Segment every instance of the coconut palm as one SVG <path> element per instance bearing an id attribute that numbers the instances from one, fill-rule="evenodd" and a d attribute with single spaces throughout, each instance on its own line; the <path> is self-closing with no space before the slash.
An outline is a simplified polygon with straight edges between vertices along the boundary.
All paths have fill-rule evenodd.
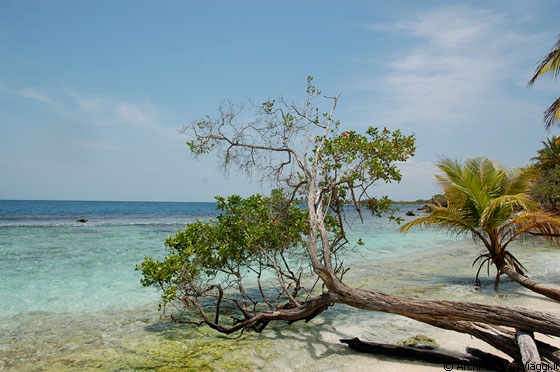
<path id="1" fill-rule="evenodd" d="M 560 74 L 560 38 L 555 44 L 551 52 L 541 60 L 537 67 L 534 75 L 528 83 L 529 86 L 533 85 L 537 78 L 546 75 L 551 75 L 557 78 Z M 549 129 L 556 122 L 560 121 L 560 97 L 553 102 L 553 104 L 544 112 L 544 119 L 546 128 Z"/>
<path id="2" fill-rule="evenodd" d="M 467 160 L 464 164 L 447 158 L 442 159 L 438 165 L 443 174 L 435 177 L 443 189 L 448 202 L 447 206 L 433 205 L 429 214 L 409 222 L 401 227 L 401 232 L 406 232 L 415 227 L 432 227 L 443 230 L 447 230 L 459 235 L 463 234 L 472 235 L 475 241 L 483 244 L 488 251 L 476 259 L 474 264 L 480 262 L 477 278 L 483 265 L 493 263 L 497 269 L 494 287 L 498 290 L 500 274 L 505 274 L 526 288 L 556 300 L 560 301 L 560 289 L 552 288 L 538 283 L 526 276 L 522 264 L 506 249 L 513 241 L 543 236 L 550 240 L 560 240 L 560 218 L 541 210 L 538 204 L 529 197 L 529 191 L 535 177 L 535 167 L 530 167 L 507 170 L 488 159 L 479 157 Z"/>
<path id="3" fill-rule="evenodd" d="M 538 156 L 531 159 L 535 161 L 534 165 L 539 172 L 538 178 L 531 191 L 531 195 L 534 200 L 539 202 L 543 208 L 560 216 L 560 138 L 554 136 L 546 141 L 541 141 L 544 147 L 538 151 Z"/>
<path id="4" fill-rule="evenodd" d="M 541 141 L 544 147 L 537 151 L 539 155 L 531 159 L 532 160 L 536 161 L 536 167 L 542 170 L 552 169 L 560 165 L 560 138 L 556 136 L 552 136 L 552 138 L 548 138 L 546 142 L 545 141 Z"/>

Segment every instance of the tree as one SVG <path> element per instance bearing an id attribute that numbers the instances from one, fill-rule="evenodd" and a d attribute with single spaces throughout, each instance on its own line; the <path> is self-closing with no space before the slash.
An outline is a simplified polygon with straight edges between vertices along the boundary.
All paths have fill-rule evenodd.
<path id="1" fill-rule="evenodd" d="M 537 78 L 547 75 L 551 75 L 557 77 L 560 73 L 560 37 L 553 47 L 550 53 L 541 60 L 536 69 L 535 73 L 528 84 L 529 86 L 533 85 Z M 560 120 L 560 96 L 552 104 L 544 113 L 544 120 L 546 128 L 551 129 L 552 125 Z"/>
<path id="2" fill-rule="evenodd" d="M 551 214 L 542 211 L 537 203 L 530 198 L 529 193 L 536 175 L 532 167 L 506 170 L 486 158 L 480 157 L 466 160 L 464 164 L 447 158 L 442 159 L 438 165 L 443 174 L 436 177 L 444 192 L 448 206 L 436 205 L 432 206 L 431 212 L 427 215 L 411 221 L 401 227 L 401 231 L 406 232 L 415 227 L 429 226 L 459 234 L 470 234 L 476 242 L 482 243 L 488 252 L 479 256 L 475 262 L 481 261 L 476 277 L 477 283 L 480 270 L 485 263 L 493 263 L 497 270 L 494 288 L 498 290 L 500 274 L 505 274 L 526 288 L 556 300 L 560 301 L 560 289 L 552 288 L 538 283 L 526 277 L 521 264 L 507 249 L 511 243 L 517 240 L 534 238 L 538 235 L 554 241 L 558 241 L 560 232 L 560 219 Z"/>
<path id="3" fill-rule="evenodd" d="M 183 305 L 193 306 L 197 313 L 210 327 L 228 333 L 245 328 L 261 329 L 270 320 L 258 318 L 264 304 L 267 312 L 301 308 L 301 295 L 308 301 L 318 278 L 306 276 L 304 268 L 310 268 L 325 284 L 340 283 L 346 270 L 340 256 L 348 244 L 343 224 L 345 207 L 349 203 L 361 213 L 364 206 L 379 216 L 389 209 L 390 201 L 387 197 L 373 198 L 368 195 L 368 188 L 377 180 L 398 181 L 402 178 L 395 162 L 404 161 L 415 153 L 414 136 L 405 136 L 399 131 L 369 127 L 363 135 L 352 130 L 340 131 L 340 123 L 332 117 L 339 96 L 331 97 L 333 103 L 330 112 L 322 113 L 310 101 L 321 94 L 309 78 L 305 103 L 300 106 L 268 101 L 257 107 L 256 120 L 243 124 L 241 119 L 244 106 L 237 107 L 231 103 L 221 105 L 218 119 L 207 117 L 192 124 L 185 132 L 190 134 L 188 145 L 194 154 L 201 155 L 211 151 L 217 153 L 225 170 L 233 166 L 251 175 L 258 173 L 277 185 L 288 184 L 288 196 L 277 190 L 268 199 L 258 195 L 245 199 L 238 197 L 218 198 L 218 209 L 223 212 L 216 221 L 197 221 L 166 241 L 170 253 L 163 262 L 148 258 L 137 268 L 143 272 L 142 285 L 154 285 L 162 289 L 164 305 L 177 300 Z M 231 312 L 234 308 L 238 313 L 234 326 L 227 328 L 218 322 L 220 310 Z M 289 321 L 308 319 L 327 307 L 321 307 L 308 313 L 304 311 L 282 318 Z M 263 283 L 263 277 L 274 277 L 278 291 L 274 301 Z M 215 300 L 211 307 L 216 314 L 213 322 L 204 306 L 211 299 Z M 294 205 L 295 199 L 303 199 L 306 204 L 305 213 Z M 224 297 L 225 288 L 237 291 L 235 297 Z M 311 265 L 295 259 L 303 254 L 311 261 Z M 256 293 L 249 293 L 246 288 L 257 288 Z M 224 284 L 213 284 L 216 277 Z"/>
<path id="4" fill-rule="evenodd" d="M 538 156 L 531 159 L 536 161 L 536 165 L 538 169 L 551 169 L 560 166 L 560 139 L 556 136 L 552 136 L 552 138 L 548 138 L 546 142 L 542 141 L 544 147 L 537 151 Z"/>
<path id="5" fill-rule="evenodd" d="M 326 98 L 332 104 L 325 110 L 321 110 L 314 103 L 322 94 L 308 77 L 306 94 L 301 104 L 289 103 L 284 100 L 269 100 L 260 105 L 221 104 L 216 118 L 208 116 L 183 128 L 188 138 L 187 144 L 194 155 L 216 154 L 225 172 L 237 169 L 286 188 L 286 208 L 291 211 L 290 200 L 305 200 L 305 217 L 304 240 L 299 247 L 295 238 L 288 248 L 304 255 L 310 276 L 304 279 L 320 285 L 296 292 L 297 281 L 278 286 L 279 302 L 271 307 L 264 299 L 268 294 L 261 295 L 265 310 L 252 311 L 241 301 L 233 306 L 243 315 L 229 324 L 217 315 L 213 318 L 204 314 L 217 309 L 230 310 L 219 305 L 223 298 L 219 287 L 212 288 L 215 294 L 212 301 L 198 301 L 200 305 L 212 310 L 202 312 L 196 305 L 198 297 L 179 298 L 170 290 L 184 307 L 193 304 L 202 322 L 223 333 L 252 328 L 260 332 L 268 322 L 275 320 L 295 321 L 312 319 L 335 303 L 367 310 L 398 314 L 439 327 L 469 333 L 486 341 L 521 361 L 514 334 L 503 326 L 560 336 L 560 319 L 554 315 L 480 304 L 443 301 L 432 301 L 392 296 L 379 292 L 352 288 L 343 283 L 344 266 L 338 254 L 347 244 L 344 226 L 344 211 L 350 203 L 361 215 L 364 204 L 376 214 L 381 214 L 389 204 L 388 198 L 373 199 L 368 193 L 369 188 L 377 181 L 398 181 L 402 178 L 396 165 L 414 154 L 414 135 L 405 136 L 399 131 L 369 127 L 363 135 L 353 130 L 343 130 L 333 115 L 341 93 Z M 230 245 L 244 260 L 235 260 L 230 275 L 237 276 L 237 265 L 254 264 L 272 266 L 277 284 L 281 279 L 270 252 L 279 252 L 278 241 L 263 239 L 272 218 L 264 214 L 254 223 L 242 224 L 241 234 L 219 236 L 221 223 L 215 224 L 211 236 L 219 237 L 213 250 L 230 252 Z M 144 284 L 168 285 L 181 276 L 191 279 L 199 266 L 193 264 L 193 256 L 171 253 L 186 261 L 173 264 L 172 273 L 159 276 L 159 271 L 168 269 L 154 261 L 143 267 Z M 182 238 L 167 245 L 172 249 L 183 246 L 205 251 L 209 249 L 201 238 L 207 235 L 193 234 L 188 225 Z M 240 285 L 217 275 L 216 281 L 220 280 L 234 290 Z M 560 362 L 550 351 L 556 348 L 548 347 L 542 349 L 549 360 Z M 221 261 L 219 255 L 214 258 L 223 267 L 231 264 Z M 258 236 L 245 241 L 247 233 Z M 227 294 L 233 300 L 243 298 Z M 256 308 L 250 299 L 246 304 Z M 271 235 L 281 234 L 274 229 Z M 245 267 L 246 273 L 255 271 Z M 259 283 L 252 288 L 259 291 Z M 226 213 L 225 221 L 232 217 Z"/>
<path id="6" fill-rule="evenodd" d="M 183 308 L 191 308 L 205 322 L 213 328 L 225 333 L 231 333 L 248 327 L 260 332 L 268 323 L 268 319 L 259 320 L 257 316 L 260 312 L 294 308 L 311 297 L 312 286 L 317 282 L 306 283 L 310 272 L 301 247 L 305 245 L 304 237 L 308 234 L 307 214 L 304 209 L 290 202 L 280 190 L 274 190 L 269 198 L 259 194 L 244 198 L 234 195 L 227 198 L 217 197 L 217 210 L 221 211 L 217 218 L 206 222 L 200 220 L 187 224 L 185 229 L 165 240 L 170 253 L 161 262 L 148 257 L 137 267 L 143 274 L 142 285 L 155 286 L 161 290 L 164 309 L 168 304 L 178 302 Z M 223 312 L 236 321 L 232 328 L 224 327 L 219 320 Z M 213 316 L 209 315 L 209 309 L 213 311 Z"/>
<path id="7" fill-rule="evenodd" d="M 544 147 L 538 151 L 538 156 L 531 159 L 536 161 L 535 166 L 539 173 L 538 178 L 531 190 L 531 196 L 540 203 L 542 207 L 556 214 L 560 213 L 560 139 L 554 136 L 543 143 Z"/>

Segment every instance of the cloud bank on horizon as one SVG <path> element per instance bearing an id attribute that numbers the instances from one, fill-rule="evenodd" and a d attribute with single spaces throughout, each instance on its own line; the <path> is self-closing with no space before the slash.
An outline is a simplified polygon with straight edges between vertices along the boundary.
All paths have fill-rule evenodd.
<path id="1" fill-rule="evenodd" d="M 400 166 L 404 177 L 400 184 L 376 185 L 376 192 L 400 201 L 428 198 L 439 191 L 433 179 L 439 157 L 448 156 L 460 159 L 483 155 L 512 167 L 527 165 L 549 135 L 544 128 L 542 113 L 558 95 L 559 81 L 542 79 L 529 89 L 527 83 L 538 61 L 548 53 L 560 33 L 556 27 L 560 4 L 554 1 L 498 1 L 489 3 L 436 1 L 364 2 L 309 1 L 276 3 L 247 1 L 179 2 L 25 2 L 5 1 L 0 4 L 0 199 L 162 200 L 211 201 L 215 195 L 248 194 L 260 191 L 261 184 L 248 184 L 244 175 L 224 177 L 211 157 L 195 160 L 188 153 L 183 135 L 177 132 L 186 124 L 207 114 L 213 115 L 222 99 L 263 101 L 279 95 L 293 101 L 302 96 L 307 75 L 313 75 L 317 86 L 325 93 L 343 92 L 336 113 L 344 128 L 362 130 L 373 124 L 416 134 L 418 148 L 416 156 Z"/>

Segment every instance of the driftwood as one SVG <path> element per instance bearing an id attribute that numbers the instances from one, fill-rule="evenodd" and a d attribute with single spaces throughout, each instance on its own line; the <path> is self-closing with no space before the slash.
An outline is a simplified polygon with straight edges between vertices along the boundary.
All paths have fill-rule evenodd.
<path id="1" fill-rule="evenodd" d="M 472 335 L 480 339 L 509 356 L 520 365 L 522 365 L 522 356 L 514 329 L 520 329 L 541 334 L 560 337 L 560 318 L 554 314 L 520 308 L 513 308 L 468 302 L 437 301 L 387 295 L 383 293 L 350 288 L 334 281 L 331 286 L 331 290 L 309 300 L 297 307 L 285 308 L 269 312 L 263 312 L 238 322 L 231 326 L 214 323 L 197 303 L 193 303 L 204 323 L 217 331 L 228 334 L 244 329 L 258 326 L 257 331 L 261 331 L 263 326 L 271 321 L 282 320 L 290 322 L 310 319 L 334 304 L 343 304 L 366 310 L 397 314 L 440 328 Z M 543 361 L 560 367 L 560 349 L 537 340 L 536 346 Z"/>
<path id="2" fill-rule="evenodd" d="M 520 350 L 522 363 L 525 368 L 529 370 L 536 370 L 541 363 L 541 358 L 538 351 L 532 332 L 528 332 L 523 330 L 517 330 L 516 335 L 517 342 Z"/>
<path id="3" fill-rule="evenodd" d="M 493 354 L 479 350 L 481 349 L 467 347 L 466 352 L 481 361 L 483 365 L 488 366 L 487 370 L 488 369 L 499 371 L 505 371 L 512 372 L 523 371 L 523 367 L 517 363 L 508 361 L 508 360 Z"/>
<path id="4" fill-rule="evenodd" d="M 352 339 L 340 339 L 341 342 L 346 344 L 352 349 L 360 352 L 393 357 L 395 358 L 422 361 L 437 364 L 458 364 L 482 367 L 478 359 L 467 357 L 459 357 L 427 349 L 422 349 L 411 347 L 397 345 L 368 342 L 362 341 L 357 337 Z"/>
<path id="5" fill-rule="evenodd" d="M 534 340 L 532 333 L 520 330 L 515 333 L 518 346 L 516 353 L 519 357 L 511 361 L 490 353 L 474 348 L 467 347 L 466 352 L 471 356 L 457 356 L 431 350 L 403 346 L 362 341 L 358 338 L 348 339 L 340 339 L 341 342 L 346 344 L 353 350 L 364 353 L 387 356 L 393 358 L 411 360 L 443 365 L 447 368 L 469 370 L 491 370 L 508 372 L 527 371 L 556 371 L 560 370 L 559 358 L 553 353 L 558 353 L 558 349 L 550 345 Z M 537 346 L 544 354 L 542 362 Z M 511 339 L 505 337 L 505 344 L 509 343 Z"/>
<path id="6" fill-rule="evenodd" d="M 470 370 L 487 370 L 506 371 L 511 372 L 520 371 L 516 365 L 501 357 L 472 348 L 468 348 L 467 351 L 471 356 L 460 357 L 432 350 L 422 349 L 390 344 L 385 344 L 361 341 L 358 337 L 351 339 L 341 339 L 340 341 L 346 344 L 352 349 L 359 352 L 387 356 L 393 358 L 420 361 L 435 364 L 443 364 L 446 368 Z"/>

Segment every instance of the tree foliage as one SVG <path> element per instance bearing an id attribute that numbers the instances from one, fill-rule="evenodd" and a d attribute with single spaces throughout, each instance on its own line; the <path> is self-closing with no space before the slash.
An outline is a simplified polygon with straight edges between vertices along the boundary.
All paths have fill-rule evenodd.
<path id="1" fill-rule="evenodd" d="M 302 298 L 308 301 L 315 285 L 321 278 L 321 288 L 341 281 L 347 269 L 343 264 L 342 250 L 349 245 L 344 228 L 345 211 L 349 203 L 361 213 L 364 206 L 379 216 L 389 208 L 390 202 L 387 197 L 371 198 L 367 190 L 377 181 L 400 181 L 401 176 L 396 165 L 414 154 L 414 135 L 405 136 L 399 131 L 370 127 L 362 134 L 354 130 L 341 130 L 341 123 L 333 118 L 339 95 L 327 98 L 333 105 L 323 113 L 313 102 L 322 95 L 309 78 L 303 104 L 289 104 L 283 100 L 267 100 L 261 105 L 235 105 L 230 102 L 221 105 L 217 118 L 204 117 L 184 129 L 189 138 L 186 144 L 196 156 L 211 152 L 217 154 L 225 171 L 234 168 L 284 187 L 287 192 L 276 191 L 268 198 L 258 195 L 244 199 L 237 196 L 216 199 L 221 213 L 217 220 L 208 222 L 196 221 L 165 241 L 170 253 L 163 262 L 147 257 L 139 267 L 143 274 L 142 285 L 161 288 L 164 305 L 171 302 L 194 308 L 201 319 L 212 327 L 227 333 L 250 327 L 261 330 L 268 320 L 259 319 L 259 312 L 302 307 Z M 226 310 L 236 312 L 234 324 L 226 328 L 219 320 L 219 313 Z M 315 315 L 303 311 L 294 316 L 286 316 L 286 320 L 308 319 Z M 303 208 L 293 205 L 297 199 L 305 202 Z M 213 319 L 208 315 L 210 307 L 216 313 Z M 255 110 L 250 116 L 245 109 Z"/>
<path id="2" fill-rule="evenodd" d="M 259 194 L 244 198 L 234 195 L 227 198 L 217 197 L 217 210 L 221 211 L 217 218 L 205 222 L 200 220 L 187 224 L 186 228 L 167 238 L 165 244 L 170 253 L 161 262 L 148 257 L 137 267 L 143 272 L 142 285 L 155 286 L 161 290 L 164 307 L 170 303 L 181 306 L 181 310 L 191 309 L 203 320 L 213 327 L 221 330 L 219 317 L 223 311 L 234 319 L 236 324 L 232 331 L 250 326 L 261 330 L 264 324 L 257 322 L 253 324 L 243 323 L 263 311 L 273 311 L 283 307 L 298 306 L 300 300 L 309 298 L 313 283 L 307 288 L 311 271 L 304 255 L 305 237 L 309 229 L 305 209 L 287 201 L 281 191 L 275 190 L 269 198 Z M 213 317 L 208 314 L 214 312 Z"/>
<path id="3" fill-rule="evenodd" d="M 481 260 L 480 268 L 486 263 L 493 263 L 498 269 L 494 288 L 498 288 L 499 278 L 508 266 L 514 268 L 517 274 L 524 275 L 521 264 L 507 249 L 513 241 L 524 239 L 534 239 L 536 233 L 551 240 L 557 240 L 560 233 L 560 219 L 541 210 L 539 205 L 531 199 L 529 193 L 536 177 L 535 169 L 531 167 L 512 169 L 506 169 L 486 158 L 479 157 L 466 160 L 464 163 L 447 158 L 442 159 L 438 165 L 443 174 L 436 176 L 447 200 L 447 205 L 432 205 L 429 214 L 409 222 L 401 227 L 401 231 L 406 232 L 415 227 L 428 226 L 458 234 L 469 234 L 486 248 L 487 252 L 478 258 L 476 262 Z"/>
<path id="4" fill-rule="evenodd" d="M 543 148 L 538 151 L 538 156 L 533 158 L 535 162 L 535 166 L 539 173 L 538 178 L 531 190 L 531 196 L 542 205 L 545 209 L 557 214 L 560 212 L 560 138 L 553 136 L 543 143 Z"/>
<path id="5" fill-rule="evenodd" d="M 221 103 L 216 119 L 208 116 L 184 128 L 183 132 L 189 137 L 187 144 L 195 156 L 212 153 L 218 156 L 222 168 L 227 172 L 233 168 L 264 180 L 276 182 L 277 186 L 288 188 L 294 196 L 298 195 L 307 201 L 310 188 L 317 192 L 311 199 L 323 200 L 321 204 L 326 206 L 341 205 L 350 200 L 356 207 L 361 202 L 372 198 L 367 192 L 370 186 L 377 181 L 393 182 L 402 180 L 397 163 L 405 161 L 415 153 L 414 135 L 405 136 L 399 130 L 389 131 L 385 126 L 383 130 L 370 126 L 363 135 L 353 130 L 342 131 L 340 122 L 333 117 L 340 96 L 324 97 L 333 104 L 322 111 L 315 101 L 323 94 L 313 84 L 313 78 L 309 77 L 303 103 L 289 103 L 282 99 L 265 101 L 262 105 Z M 380 207 L 387 208 L 389 201 Z"/>

